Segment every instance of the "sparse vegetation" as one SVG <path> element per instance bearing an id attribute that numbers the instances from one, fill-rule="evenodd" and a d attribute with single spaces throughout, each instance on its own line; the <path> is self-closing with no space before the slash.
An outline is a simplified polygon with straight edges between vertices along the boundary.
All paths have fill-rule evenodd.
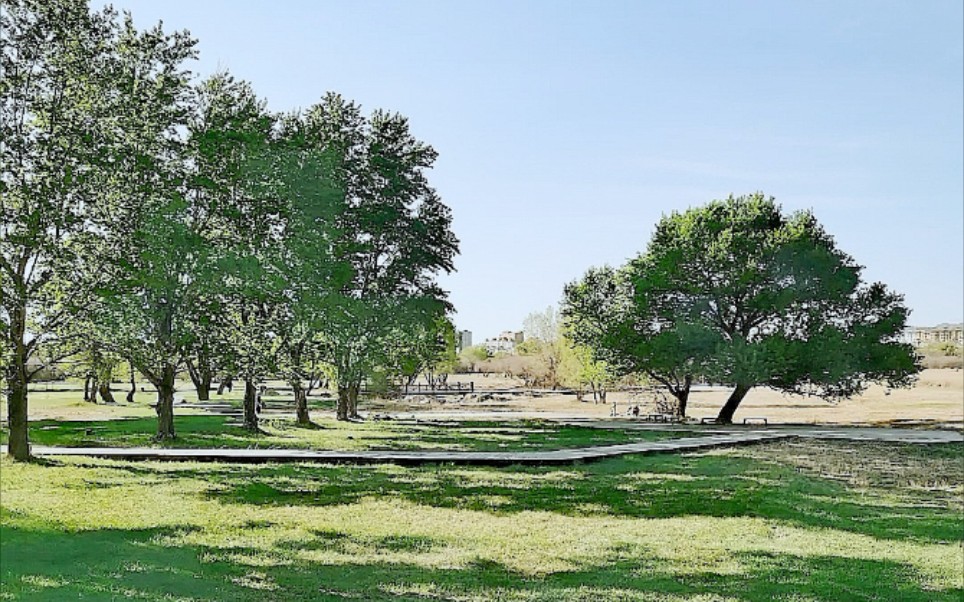
<path id="1" fill-rule="evenodd" d="M 923 347 L 918 350 L 921 356 L 921 363 L 926 368 L 938 369 L 945 368 L 961 369 L 964 368 L 964 348 L 952 342 L 945 342 L 943 343 L 934 343 Z"/>

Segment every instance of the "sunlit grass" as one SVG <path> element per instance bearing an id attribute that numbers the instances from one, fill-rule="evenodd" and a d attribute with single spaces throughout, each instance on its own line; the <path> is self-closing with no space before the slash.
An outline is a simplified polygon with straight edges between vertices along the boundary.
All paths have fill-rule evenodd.
<path id="1" fill-rule="evenodd" d="M 959 600 L 964 593 L 961 508 L 964 456 L 960 446 L 915 447 L 900 445 L 795 442 L 680 456 L 631 457 L 566 468 L 497 468 L 160 463 L 67 459 L 42 465 L 2 464 L 2 576 L 5 594 L 12 599 L 107 599 L 124 596 L 137 599 L 248 600 L 440 599 L 447 600 Z M 899 472 L 902 457 L 911 471 L 943 471 L 931 492 L 887 475 L 882 465 Z M 852 458 L 860 461 L 850 478 L 826 467 L 844 467 Z"/>
<path id="2" fill-rule="evenodd" d="M 156 431 L 156 420 L 148 418 L 82 421 L 39 420 L 30 424 L 30 439 L 34 444 L 76 447 L 121 447 L 154 446 L 194 448 L 284 448 L 330 450 L 447 450 L 494 451 L 547 450 L 667 439 L 682 436 L 675 431 L 624 431 L 560 425 L 541 421 L 465 422 L 445 424 L 388 421 L 349 423 L 328 419 L 316 421 L 315 428 L 300 427 L 291 419 L 266 419 L 261 422 L 261 433 L 244 430 L 235 418 L 220 416 L 179 416 L 176 421 L 177 439 L 159 444 L 152 440 Z M 0 436 L 5 440 L 5 430 Z"/>

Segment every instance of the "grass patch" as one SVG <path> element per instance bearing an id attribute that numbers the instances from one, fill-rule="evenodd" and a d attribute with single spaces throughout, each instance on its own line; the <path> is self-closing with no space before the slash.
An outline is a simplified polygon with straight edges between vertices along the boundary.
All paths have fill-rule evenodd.
<path id="1" fill-rule="evenodd" d="M 157 443 L 152 439 L 156 431 L 156 420 L 152 418 L 72 421 L 39 420 L 30 423 L 30 441 L 38 445 L 77 447 L 166 447 L 189 448 L 267 448 L 341 450 L 453 450 L 476 451 L 534 451 L 660 440 L 682 436 L 680 432 L 656 430 L 607 430 L 537 421 L 515 421 L 495 422 L 473 421 L 440 424 L 387 421 L 381 422 L 348 423 L 331 420 L 318 421 L 319 428 L 301 428 L 291 419 L 265 419 L 261 421 L 262 433 L 253 433 L 240 427 L 236 418 L 206 415 L 188 415 L 176 417 L 177 440 Z M 7 432 L 3 430 L 0 440 L 5 442 Z"/>
<path id="2" fill-rule="evenodd" d="M 962 595 L 964 450 L 958 445 L 929 446 L 801 441 L 683 455 L 627 457 L 567 468 L 525 468 L 203 464 L 197 463 L 131 463 L 91 459 L 63 459 L 41 466 L 0 461 L 0 573 L 5 598 L 41 600 L 85 599 L 284 600 L 634 600 L 713 601 L 960 600 Z M 923 487 L 918 476 L 903 478 L 902 465 L 910 475 L 938 474 Z"/>

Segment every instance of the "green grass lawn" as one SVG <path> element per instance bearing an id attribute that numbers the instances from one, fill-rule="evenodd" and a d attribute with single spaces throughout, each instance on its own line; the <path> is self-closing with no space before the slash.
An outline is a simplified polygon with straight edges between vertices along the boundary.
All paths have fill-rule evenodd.
<path id="1" fill-rule="evenodd" d="M 962 600 L 964 451 L 960 445 L 927 446 L 863 443 L 796 441 L 691 454 L 629 457 L 566 468 L 501 468 L 228 464 L 125 462 L 75 458 L 23 465 L 0 460 L 0 599 L 19 600 L 473 600 L 805 601 L 871 600 L 956 601 Z"/>
<path id="2" fill-rule="evenodd" d="M 276 448 L 362 450 L 386 449 L 395 450 L 450 450 L 495 451 L 546 450 L 667 439 L 686 434 L 673 431 L 624 431 L 560 425 L 541 421 L 514 421 L 498 422 L 462 421 L 445 425 L 391 421 L 352 423 L 323 420 L 316 423 L 319 428 L 301 428 L 291 419 L 267 419 L 262 421 L 262 433 L 253 433 L 238 426 L 238 419 L 211 415 L 189 415 L 176 417 L 177 440 L 157 444 L 152 439 L 156 431 L 156 418 L 131 418 L 108 420 L 63 421 L 43 420 L 31 422 L 29 437 L 33 444 L 79 447 L 109 446 L 114 447 L 150 446 L 204 448 Z M 6 431 L 2 432 L 0 440 L 6 441 Z"/>

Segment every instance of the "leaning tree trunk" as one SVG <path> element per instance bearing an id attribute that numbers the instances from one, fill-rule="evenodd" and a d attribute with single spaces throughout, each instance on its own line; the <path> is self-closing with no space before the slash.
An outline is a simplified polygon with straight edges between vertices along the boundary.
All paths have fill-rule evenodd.
<path id="1" fill-rule="evenodd" d="M 250 378 L 245 378 L 245 391 L 243 403 L 244 418 L 243 419 L 243 428 L 254 431 L 259 430 L 257 407 L 258 405 L 258 392 L 254 380 Z"/>
<path id="2" fill-rule="evenodd" d="M 291 384 L 293 390 L 296 408 L 296 416 L 297 424 L 303 426 L 309 426 L 311 423 L 307 403 L 307 392 L 299 379 L 292 379 Z"/>
<path id="3" fill-rule="evenodd" d="M 102 399 L 105 403 L 114 404 L 117 402 L 114 398 L 110 389 L 110 385 L 109 381 L 101 381 L 98 387 L 96 394 L 99 394 Z"/>
<path id="4" fill-rule="evenodd" d="M 723 424 L 732 424 L 733 417 L 739 405 L 752 387 L 752 385 L 738 384 L 720 411 L 717 417 L 717 422 Z"/>
<path id="5" fill-rule="evenodd" d="M 173 409 L 174 401 L 176 369 L 170 364 L 163 366 L 159 381 L 154 383 L 157 390 L 157 402 L 156 411 L 158 418 L 157 432 L 155 437 L 157 441 L 171 440 L 176 437 L 174 425 L 174 413 Z"/>
<path id="6" fill-rule="evenodd" d="M 134 399 L 136 391 L 135 369 L 132 361 L 129 362 L 130 376 L 130 389 L 126 397 L 126 403 L 134 403 Z"/>

